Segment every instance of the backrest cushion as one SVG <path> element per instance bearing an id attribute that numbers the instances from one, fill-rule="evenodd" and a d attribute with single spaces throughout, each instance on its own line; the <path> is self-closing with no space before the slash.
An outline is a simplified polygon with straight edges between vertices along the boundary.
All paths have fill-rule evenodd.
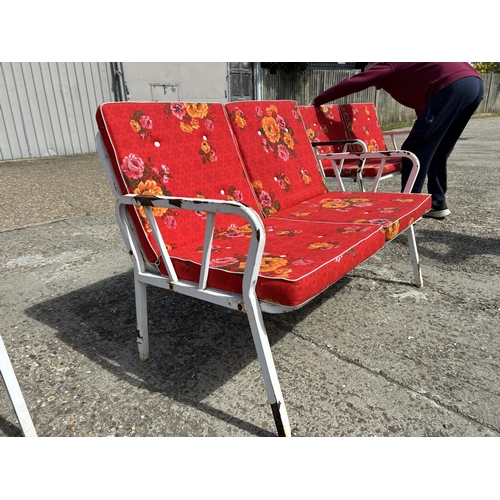
<path id="1" fill-rule="evenodd" d="M 340 140 L 349 140 L 350 138 L 341 115 L 339 106 L 335 104 L 329 104 L 318 107 L 312 106 L 298 106 L 303 119 L 307 134 L 312 143 L 317 142 L 324 142 Z M 341 144 L 316 147 L 316 153 L 323 154 L 342 152 L 346 146 Z M 343 163 L 342 176 L 355 176 L 358 168 L 358 161 L 352 162 L 347 161 Z M 331 160 L 321 160 L 322 167 L 324 172 L 327 177 L 332 177 L 334 173 Z M 362 147 L 358 144 L 354 144 L 346 149 L 348 151 L 363 151 Z"/>
<path id="2" fill-rule="evenodd" d="M 123 194 L 127 193 L 227 200 L 237 200 L 259 211 L 253 191 L 250 187 L 223 107 L 221 103 L 139 102 L 115 102 L 100 105 L 95 116 Z M 187 243 L 203 240 L 206 213 L 156 208 L 154 212 L 167 248 L 177 248 Z M 135 221 L 148 261 L 158 262 L 158 251 L 142 207 L 136 209 Z M 216 220 L 217 230 L 224 231 L 231 227 L 237 227 L 246 223 L 243 218 L 230 215 L 217 215 Z"/>
<path id="3" fill-rule="evenodd" d="M 354 104 L 341 104 L 339 107 L 349 138 L 361 140 L 366 143 L 368 152 L 387 151 L 382 131 L 377 115 L 376 109 L 373 103 L 356 103 Z"/>
<path id="4" fill-rule="evenodd" d="M 276 215 L 281 210 L 328 191 L 320 170 L 295 101 L 250 101 L 226 103 L 226 110 L 242 156 L 244 164 L 262 210 L 266 216 Z"/>
<path id="5" fill-rule="evenodd" d="M 299 110 L 301 114 L 308 137 L 311 142 L 324 142 L 338 140 L 345 140 L 349 139 L 340 112 L 339 106 L 334 104 L 322 105 L 319 108 L 314 106 L 299 106 Z M 344 145 L 334 145 L 317 148 L 319 152 L 323 153 L 342 152 Z"/>

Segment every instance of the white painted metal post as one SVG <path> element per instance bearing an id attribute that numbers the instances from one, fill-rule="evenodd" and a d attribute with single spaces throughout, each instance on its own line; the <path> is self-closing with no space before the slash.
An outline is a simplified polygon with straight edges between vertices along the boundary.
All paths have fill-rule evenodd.
<path id="1" fill-rule="evenodd" d="M 412 263 L 414 273 L 414 277 L 416 286 L 420 288 L 423 287 L 423 281 L 421 269 L 415 236 L 414 227 L 412 224 L 407 230 L 407 236 L 409 248 L 409 251 Z"/>
<path id="2" fill-rule="evenodd" d="M 146 284 L 140 281 L 139 280 L 138 271 L 134 268 L 134 275 L 135 297 L 136 307 L 137 335 L 137 339 L 140 361 L 146 361 L 149 357 L 149 342 L 148 325 L 147 302 L 147 297 Z"/>
<path id="3" fill-rule="evenodd" d="M 17 379 L 4 344 L 1 335 L 0 338 L 0 373 L 3 379 L 9 396 L 22 429 L 24 436 L 29 437 L 37 437 L 37 435 L 22 393 Z"/>

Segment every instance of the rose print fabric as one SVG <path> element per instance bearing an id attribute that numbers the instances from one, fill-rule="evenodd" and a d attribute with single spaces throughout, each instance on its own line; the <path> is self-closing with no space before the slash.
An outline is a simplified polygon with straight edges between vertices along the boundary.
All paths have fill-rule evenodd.
<path id="1" fill-rule="evenodd" d="M 339 191 L 320 196 L 289 208 L 281 213 L 280 217 L 296 220 L 310 220 L 320 222 L 351 222 L 357 224 L 376 224 L 381 226 L 386 236 L 386 240 L 390 240 L 406 229 L 432 207 L 429 195 L 398 193 L 387 193 L 343 192 Z"/>
<path id="2" fill-rule="evenodd" d="M 308 198 L 327 192 L 326 184 L 320 171 L 302 121 L 297 105 L 294 101 L 246 101 L 225 104 L 231 126 L 237 140 L 245 167 L 250 177 L 261 210 L 267 216 L 277 215 L 282 210 Z"/>
<path id="3" fill-rule="evenodd" d="M 298 306 L 318 294 L 382 247 L 385 241 L 384 234 L 377 225 L 359 224 L 319 223 L 297 220 L 285 220 L 273 217 L 264 220 L 266 232 L 266 244 L 256 289 L 259 299 L 288 306 Z M 241 294 L 242 274 L 246 266 L 246 255 L 249 242 L 250 232 L 249 227 L 244 226 L 227 232 L 217 234 L 213 241 L 208 286 Z M 195 244 L 170 251 L 178 277 L 192 281 L 198 281 L 202 246 Z"/>
<path id="4" fill-rule="evenodd" d="M 254 193 L 250 188 L 243 169 L 221 104 L 187 103 L 122 102 L 102 104 L 95 115 L 104 138 L 113 152 L 112 158 L 116 174 L 123 192 L 154 196 L 159 195 L 240 201 L 259 211 Z M 205 213 L 161 208 L 155 208 L 154 213 L 168 249 L 179 247 L 196 239 L 203 241 Z M 142 207 L 137 209 L 136 224 L 141 233 L 149 260 L 155 262 L 159 254 Z M 240 226 L 246 222 L 243 218 L 219 214 L 216 219 L 217 231 L 226 231 L 229 227 Z"/>
<path id="5" fill-rule="evenodd" d="M 370 193 L 328 193 L 296 104 L 292 101 L 261 102 L 251 101 L 224 106 L 219 103 L 105 103 L 98 108 L 96 118 L 113 165 L 116 178 L 122 192 L 153 196 L 159 195 L 241 201 L 261 214 L 266 231 L 266 244 L 256 289 L 259 299 L 296 307 L 313 297 L 381 248 L 386 240 L 393 237 L 424 213 L 426 201 L 430 208 L 430 198 L 423 195 L 409 195 Z M 206 213 L 156 208 L 154 214 L 179 278 L 198 281 L 202 257 Z M 240 294 L 250 234 L 246 221 L 238 216 L 217 215 L 211 254 L 208 285 Z M 131 208 L 146 256 L 163 273 L 167 272 L 159 260 L 159 254 L 143 209 Z M 244 138 L 237 145 L 235 137 Z"/>
<path id="6" fill-rule="evenodd" d="M 366 143 L 369 151 L 383 151 L 387 150 L 384 139 L 379 120 L 373 103 L 357 103 L 353 104 L 345 104 L 339 105 L 340 110 L 349 138 L 354 139 L 359 139 Z"/>
<path id="7" fill-rule="evenodd" d="M 429 197 L 425 195 L 404 196 L 397 193 L 355 193 L 329 192 L 323 189 L 322 180 L 315 177 L 310 184 L 311 190 L 306 189 L 297 176 L 301 170 L 316 172 L 317 160 L 311 147 L 297 147 L 304 142 L 309 142 L 313 132 L 307 130 L 307 122 L 303 122 L 302 127 L 297 127 L 296 106 L 295 101 L 246 101 L 226 104 L 230 120 L 252 185 L 265 215 L 277 217 L 326 222 L 352 222 L 382 225 L 388 240 L 392 238 L 422 216 L 430 207 Z M 266 134 L 261 131 L 260 124 L 266 116 L 279 116 L 279 121 L 285 129 L 287 124 L 294 124 L 293 137 L 296 142 L 295 151 L 296 162 L 284 162 L 266 150 L 268 142 Z M 317 120 L 317 124 L 322 123 L 327 131 L 335 130 L 340 118 L 337 108 L 325 106 L 319 111 L 326 116 Z M 284 183 L 278 172 L 280 168 L 285 168 L 286 178 Z M 313 130 L 318 136 L 326 130 L 315 127 Z M 330 129 L 332 123 L 336 125 Z M 274 186 L 273 190 L 267 187 Z"/>
<path id="8" fill-rule="evenodd" d="M 299 110 L 303 119 L 304 125 L 309 139 L 312 143 L 317 142 L 340 141 L 347 140 L 351 138 L 347 133 L 340 111 L 340 106 L 333 104 L 317 106 L 299 106 Z M 342 177 L 355 177 L 358 166 L 358 161 L 353 162 L 345 161 L 341 173 Z M 344 145 L 330 145 L 317 148 L 317 152 L 322 154 L 342 152 L 344 149 Z M 330 177 L 334 177 L 334 170 L 331 161 L 322 159 L 321 163 L 326 176 Z M 361 151 L 360 145 L 354 145 L 345 151 Z"/>
<path id="9" fill-rule="evenodd" d="M 387 151 L 387 149 L 380 124 L 377 115 L 375 107 L 373 103 L 358 103 L 354 104 L 346 104 L 338 105 L 346 128 L 349 139 L 361 139 L 367 146 L 367 150 L 370 152 Z M 378 170 L 379 161 L 371 161 L 367 160 L 363 169 L 363 177 L 376 177 Z M 400 171 L 401 169 L 401 161 L 388 159 L 384 166 L 383 175 Z"/>

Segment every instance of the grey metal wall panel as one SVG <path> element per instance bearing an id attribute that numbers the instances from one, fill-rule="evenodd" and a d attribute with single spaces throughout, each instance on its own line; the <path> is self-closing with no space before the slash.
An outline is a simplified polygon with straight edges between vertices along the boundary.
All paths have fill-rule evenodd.
<path id="1" fill-rule="evenodd" d="M 25 138 L 22 129 L 21 115 L 14 78 L 14 74 L 10 63 L 2 64 L 2 73 L 3 81 L 2 90 L 0 93 L 0 106 L 6 134 L 5 139 L 5 143 L 2 139 L 2 153 L 5 159 L 10 158 L 9 154 L 13 154 L 12 158 L 17 158 L 26 157 L 27 149 Z"/>
<path id="2" fill-rule="evenodd" d="M 100 103 L 114 101 L 111 70 L 109 62 L 0 62 L 0 160 L 23 158 L 81 154 L 95 152 L 94 138 L 97 131 L 94 116 L 95 110 Z"/>

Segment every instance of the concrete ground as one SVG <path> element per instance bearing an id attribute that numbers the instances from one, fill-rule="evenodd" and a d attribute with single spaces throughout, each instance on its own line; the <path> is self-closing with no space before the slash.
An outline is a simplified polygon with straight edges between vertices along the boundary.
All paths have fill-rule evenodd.
<path id="1" fill-rule="evenodd" d="M 115 223 L 112 196 L 97 156 L 93 155 L 1 162 L 2 193 L 0 199 L 0 330 L 39 436 L 274 436 L 275 430 L 246 316 L 223 308 L 150 288 L 149 293 L 151 358 L 141 363 L 137 356 L 132 266 Z M 453 214 L 444 221 L 422 220 L 415 226 L 425 285 L 421 290 L 411 285 L 412 271 L 405 237 L 398 238 L 301 310 L 284 315 L 265 315 L 265 319 L 294 436 L 500 436 L 500 164 L 500 117 L 472 119 L 450 158 L 448 204 Z M 0 381 L 0 436 L 20 436 L 21 431 L 5 389 Z M 381 189 L 398 189 L 399 180 L 385 181 Z"/>

